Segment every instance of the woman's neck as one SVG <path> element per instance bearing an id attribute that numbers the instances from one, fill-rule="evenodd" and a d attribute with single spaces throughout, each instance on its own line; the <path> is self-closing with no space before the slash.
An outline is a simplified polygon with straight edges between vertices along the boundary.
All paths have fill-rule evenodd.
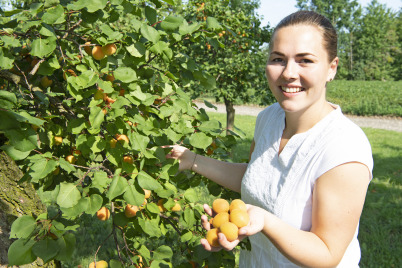
<path id="1" fill-rule="evenodd" d="M 328 102 L 326 101 L 317 103 L 313 106 L 311 106 L 306 109 L 302 111 L 294 112 L 285 112 L 285 124 L 284 135 L 290 137 L 296 134 L 300 133 L 304 133 L 310 129 L 332 111 L 336 108 Z"/>

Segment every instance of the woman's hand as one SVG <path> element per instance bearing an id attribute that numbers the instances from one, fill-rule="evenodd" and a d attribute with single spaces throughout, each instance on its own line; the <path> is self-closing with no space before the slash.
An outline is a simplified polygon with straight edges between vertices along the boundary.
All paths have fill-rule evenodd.
<path id="1" fill-rule="evenodd" d="M 162 148 L 171 148 L 171 150 L 166 156 L 166 158 L 171 159 L 177 159 L 179 162 L 179 170 L 182 171 L 182 170 L 191 169 L 195 159 L 196 155 L 195 153 L 184 147 L 179 145 L 165 145 L 167 146 L 162 146 Z"/>
<path id="2" fill-rule="evenodd" d="M 248 226 L 243 227 L 239 229 L 239 237 L 235 240 L 231 242 L 227 240 L 224 234 L 220 233 L 218 235 L 218 240 L 220 244 L 220 247 L 212 247 L 206 239 L 201 239 L 201 243 L 205 250 L 214 252 L 223 249 L 229 251 L 236 247 L 240 241 L 247 237 L 255 234 L 259 232 L 263 229 L 265 222 L 265 214 L 269 212 L 261 208 L 251 205 L 247 205 L 247 211 L 250 218 L 250 222 Z M 211 224 L 209 223 L 207 215 L 202 215 L 201 218 L 203 226 L 207 231 L 211 229 Z M 211 208 L 206 204 L 204 204 L 204 209 L 207 214 L 212 217 L 215 216 Z"/>

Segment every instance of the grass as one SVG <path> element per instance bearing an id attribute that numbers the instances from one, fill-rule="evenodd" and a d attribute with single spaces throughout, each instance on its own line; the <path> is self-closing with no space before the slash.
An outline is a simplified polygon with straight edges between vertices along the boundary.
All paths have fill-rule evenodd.
<path id="1" fill-rule="evenodd" d="M 359 239 L 362 250 L 362 258 L 360 264 L 361 267 L 402 267 L 401 259 L 402 253 L 402 248 L 400 242 L 402 238 L 402 227 L 401 216 L 402 194 L 402 133 L 398 132 L 377 129 L 363 128 L 371 144 L 373 153 L 374 162 L 373 179 L 369 186 L 365 204 L 361 218 L 359 233 Z M 253 137 L 254 126 L 256 117 L 250 116 L 236 115 L 235 120 L 236 132 L 240 133 L 242 137 L 234 149 L 233 157 L 233 161 L 238 162 L 248 158 L 250 145 Z M 225 126 L 226 114 L 209 113 L 211 119 L 219 120 Z"/>

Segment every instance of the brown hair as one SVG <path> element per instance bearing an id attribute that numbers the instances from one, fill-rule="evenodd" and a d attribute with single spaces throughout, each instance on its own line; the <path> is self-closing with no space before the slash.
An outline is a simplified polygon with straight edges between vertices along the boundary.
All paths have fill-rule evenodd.
<path id="1" fill-rule="evenodd" d="M 316 12 L 312 11 L 298 11 L 293 13 L 282 19 L 276 27 L 271 37 L 271 41 L 278 30 L 287 26 L 299 25 L 300 24 L 315 26 L 321 30 L 323 38 L 324 46 L 328 54 L 330 63 L 337 55 L 337 33 L 334 27 L 328 19 L 324 16 Z M 270 42 L 270 51 L 271 47 L 272 42 Z"/>

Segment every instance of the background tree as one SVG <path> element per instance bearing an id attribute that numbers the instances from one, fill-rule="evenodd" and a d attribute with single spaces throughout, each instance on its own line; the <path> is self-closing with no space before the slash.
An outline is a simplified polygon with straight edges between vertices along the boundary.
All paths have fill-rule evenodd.
<path id="1" fill-rule="evenodd" d="M 267 55 L 262 46 L 268 42 L 270 34 L 269 26 L 261 28 L 260 18 L 255 14 L 259 1 L 231 1 L 227 0 L 211 1 L 191 0 L 184 12 L 188 21 L 205 21 L 215 30 L 219 31 L 218 35 L 206 35 L 197 45 L 195 50 L 193 45 L 185 51 L 203 65 L 215 79 L 216 88 L 212 87 L 201 88 L 194 85 L 190 90 L 195 98 L 203 94 L 214 96 L 217 101 L 223 101 L 226 107 L 227 115 L 227 128 L 232 130 L 234 126 L 234 118 L 235 114 L 234 103 L 252 102 L 263 104 L 272 103 L 273 99 L 268 87 L 264 73 Z M 214 26 L 215 19 L 220 23 L 219 28 Z"/>
<path id="2" fill-rule="evenodd" d="M 221 27 L 214 19 L 213 28 L 204 22 L 188 21 L 178 15 L 169 15 L 174 8 L 174 0 L 148 1 L 99 0 L 47 1 L 30 5 L 28 9 L 0 11 L 0 133 L 1 149 L 17 162 L 24 174 L 20 181 L 32 184 L 48 210 L 36 216 L 25 215 L 14 221 L 10 234 L 13 242 L 8 251 L 9 265 L 20 265 L 31 263 L 38 257 L 47 262 L 52 260 L 65 261 L 71 259 L 77 239 L 75 233 L 84 215 L 106 221 L 112 231 L 104 236 L 114 241 L 115 253 L 109 263 L 112 268 L 123 265 L 161 267 L 189 267 L 191 262 L 216 268 L 221 263 L 233 268 L 234 256 L 232 252 L 209 253 L 203 250 L 199 242 L 205 231 L 198 223 L 203 210 L 197 189 L 202 188 L 206 199 L 222 194 L 222 188 L 193 173 L 177 173 L 178 163 L 164 157 L 168 151 L 162 145 L 180 143 L 199 153 L 214 152 L 214 157 L 226 158 L 228 146 L 234 143 L 234 137 L 226 136 L 219 122 L 209 119 L 205 111 L 197 109 L 183 89 L 192 80 L 203 85 L 213 86 L 214 79 L 189 56 L 183 53 L 181 43 L 185 41 L 199 42 L 215 34 L 212 29 Z M 90 250 L 95 260 L 102 243 Z M 237 196 L 228 191 L 223 197 Z"/>

